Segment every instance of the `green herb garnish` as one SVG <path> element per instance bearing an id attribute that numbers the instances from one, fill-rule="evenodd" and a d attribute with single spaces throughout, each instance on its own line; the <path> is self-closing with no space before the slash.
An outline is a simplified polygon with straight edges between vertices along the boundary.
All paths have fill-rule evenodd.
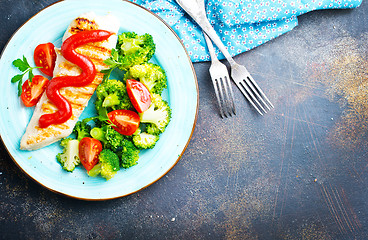
<path id="1" fill-rule="evenodd" d="M 17 59 L 12 62 L 13 66 L 14 66 L 19 69 L 22 73 L 14 76 L 11 80 L 12 83 L 14 83 L 18 82 L 18 96 L 20 96 L 22 92 L 23 77 L 27 72 L 28 74 L 28 79 L 31 83 L 34 76 L 33 72 L 31 71 L 37 68 L 42 68 L 40 67 L 31 67 L 28 62 L 25 56 L 23 56 L 23 59 Z"/>
<path id="2" fill-rule="evenodd" d="M 112 49 L 111 52 L 111 57 L 105 60 L 104 63 L 110 67 L 111 68 L 103 70 L 100 72 L 104 74 L 103 81 L 103 82 L 109 78 L 113 70 L 118 67 L 118 66 L 122 64 L 119 61 L 119 54 L 117 50 L 116 49 Z"/>

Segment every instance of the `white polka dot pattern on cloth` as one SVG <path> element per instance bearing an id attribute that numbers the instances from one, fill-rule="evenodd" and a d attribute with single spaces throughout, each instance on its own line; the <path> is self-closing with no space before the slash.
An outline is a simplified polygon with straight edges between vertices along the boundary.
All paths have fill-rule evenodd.
<path id="1" fill-rule="evenodd" d="M 291 30 L 298 25 L 298 21 L 297 16 L 314 10 L 355 8 L 360 6 L 362 0 L 259 0 L 205 0 L 207 16 L 225 45 L 232 56 L 250 50 Z M 130 0 L 155 13 L 168 23 L 176 32 L 181 39 L 191 58 L 192 62 L 208 61 L 210 58 L 202 32 L 200 28 L 180 7 L 174 0 Z M 217 51 L 219 58 L 222 59 L 223 55 Z"/>

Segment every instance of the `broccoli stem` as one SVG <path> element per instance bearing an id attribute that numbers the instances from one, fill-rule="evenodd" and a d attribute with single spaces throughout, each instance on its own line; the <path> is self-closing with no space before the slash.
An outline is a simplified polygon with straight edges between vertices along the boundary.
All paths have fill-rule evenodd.
<path id="1" fill-rule="evenodd" d="M 102 104 L 102 107 L 111 107 L 119 104 L 120 102 L 119 97 L 115 94 L 111 94 L 107 96 L 104 100 Z"/>
<path id="2" fill-rule="evenodd" d="M 95 177 L 101 173 L 101 163 L 99 163 L 95 165 L 88 173 L 89 176 L 94 177 Z"/>
<path id="3" fill-rule="evenodd" d="M 104 130 L 102 128 L 94 127 L 91 131 L 90 133 L 92 137 L 104 143 L 106 143 L 107 139 L 106 139 Z"/>

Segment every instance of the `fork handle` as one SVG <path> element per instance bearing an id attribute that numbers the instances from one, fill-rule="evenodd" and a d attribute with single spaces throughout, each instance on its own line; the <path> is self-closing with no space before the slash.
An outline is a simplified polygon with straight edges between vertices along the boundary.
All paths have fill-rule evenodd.
<path id="1" fill-rule="evenodd" d="M 227 60 L 230 64 L 231 65 L 233 65 L 235 62 L 232 57 L 228 51 L 220 38 L 209 22 L 207 18 L 203 20 L 203 24 L 199 24 L 203 30 L 207 35 L 219 49 L 223 54 Z"/>
<path id="2" fill-rule="evenodd" d="M 235 64 L 235 62 L 228 51 L 220 38 L 212 26 L 207 18 L 204 5 L 200 4 L 195 0 L 176 0 L 179 5 L 193 18 L 202 29 L 211 39 L 214 43 L 224 55 L 231 65 Z"/>
<path id="3" fill-rule="evenodd" d="M 207 45 L 211 58 L 212 61 L 216 61 L 217 59 L 217 58 L 214 47 L 213 46 L 212 42 L 205 32 L 203 32 L 204 37 L 206 41 Z"/>

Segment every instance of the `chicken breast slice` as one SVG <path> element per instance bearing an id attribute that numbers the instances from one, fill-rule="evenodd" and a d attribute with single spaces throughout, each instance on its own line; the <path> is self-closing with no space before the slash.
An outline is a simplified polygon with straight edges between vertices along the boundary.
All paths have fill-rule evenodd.
<path id="1" fill-rule="evenodd" d="M 81 31 L 98 29 L 105 30 L 115 33 L 108 40 L 84 45 L 75 50 L 79 53 L 88 56 L 95 65 L 97 72 L 96 76 L 93 82 L 83 87 L 67 87 L 60 89 L 60 93 L 71 103 L 73 113 L 71 118 L 63 124 L 59 124 L 51 125 L 46 128 L 40 128 L 38 122 L 40 117 L 44 114 L 56 112 L 58 110 L 52 102 L 47 97 L 45 92 L 35 107 L 34 112 L 23 136 L 20 143 L 20 149 L 25 150 L 34 150 L 42 148 L 70 135 L 75 125 L 97 87 L 102 82 L 103 74 L 99 71 L 109 68 L 102 62 L 111 56 L 111 49 L 116 46 L 119 23 L 118 19 L 112 15 L 98 16 L 94 12 L 90 12 L 81 15 L 72 21 L 63 37 L 63 41 L 72 35 Z M 80 74 L 82 69 L 68 61 L 62 56 L 60 50 L 56 48 L 57 58 L 55 68 L 53 73 L 54 77 L 61 76 L 75 76 Z"/>

